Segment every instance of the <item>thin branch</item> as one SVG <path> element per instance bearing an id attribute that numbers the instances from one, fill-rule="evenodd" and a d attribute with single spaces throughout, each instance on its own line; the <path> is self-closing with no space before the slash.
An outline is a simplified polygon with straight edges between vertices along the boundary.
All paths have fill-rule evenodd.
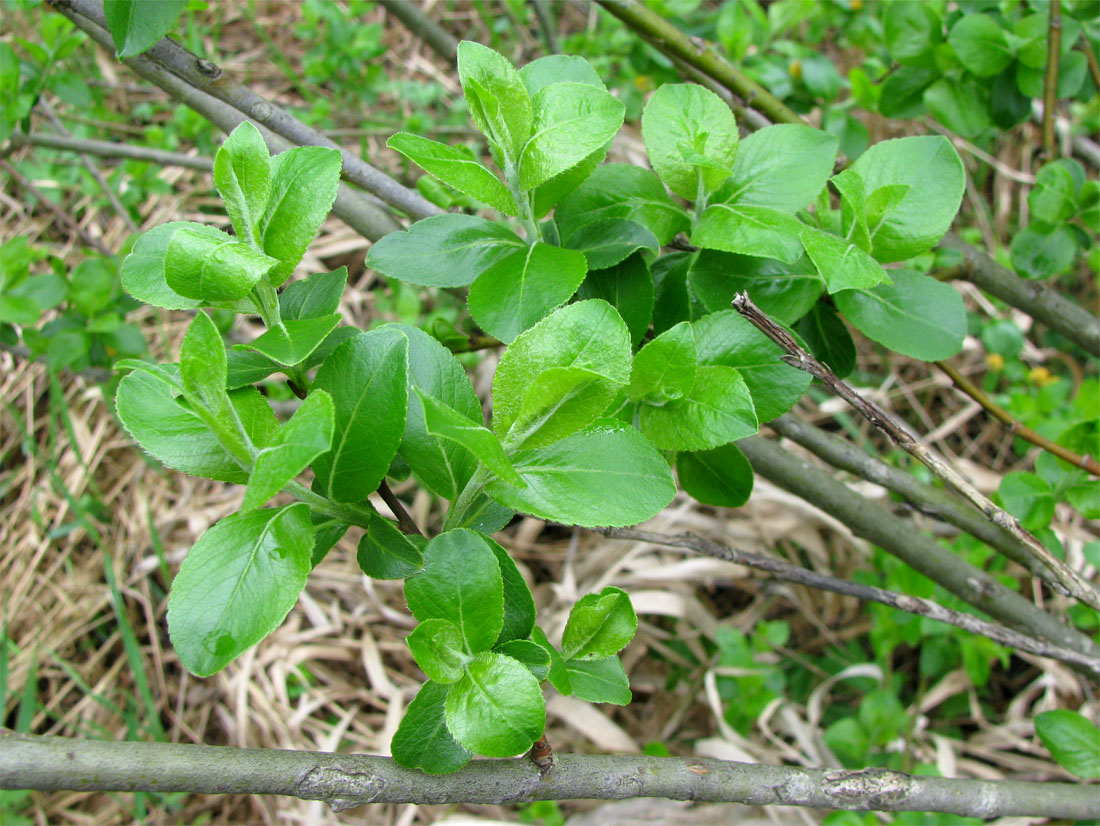
<path id="1" fill-rule="evenodd" d="M 45 207 L 70 231 L 78 236 L 80 240 L 85 246 L 93 248 L 105 257 L 110 257 L 111 253 L 99 239 L 91 235 L 71 216 L 34 186 L 32 182 L 5 160 L 0 160 L 0 168 L 7 172 L 17 184 L 33 196 Z"/>
<path id="2" fill-rule="evenodd" d="M 395 515 L 399 524 L 400 529 L 406 534 L 423 536 L 423 534 L 402 503 L 389 487 L 387 482 L 383 479 L 378 488 L 378 492 L 383 500 Z"/>
<path id="3" fill-rule="evenodd" d="M 418 8 L 411 0 L 379 0 L 379 4 L 395 17 L 413 34 L 422 40 L 441 57 L 453 66 L 457 66 L 457 51 L 458 41 Z"/>
<path id="4" fill-rule="evenodd" d="M 73 138 L 71 136 L 16 132 L 11 135 L 11 142 L 17 147 L 30 146 L 77 152 L 108 158 L 120 158 L 150 162 L 162 166 L 176 166 L 210 172 L 212 165 L 212 159 L 202 156 L 193 156 L 124 143 Z"/>
<path id="5" fill-rule="evenodd" d="M 1043 156 L 1049 161 L 1056 157 L 1055 125 L 1058 78 L 1061 47 L 1062 24 L 1061 19 L 1061 0 L 1050 0 L 1047 46 L 1047 65 L 1044 78 L 1043 97 L 1044 113 L 1042 129 Z"/>
<path id="6" fill-rule="evenodd" d="M 553 13 L 548 0 L 533 0 L 534 10 L 539 23 L 541 33 L 548 53 L 557 55 L 561 51 L 557 35 L 557 28 Z"/>
<path id="7" fill-rule="evenodd" d="M 1082 37 L 1080 48 L 1085 52 L 1087 64 L 1094 84 L 1100 90 L 1100 62 L 1092 48 L 1088 37 Z"/>
<path id="8" fill-rule="evenodd" d="M 992 502 L 934 451 L 922 444 L 905 425 L 879 406 L 859 395 L 805 349 L 784 329 L 759 310 L 746 293 L 740 293 L 733 298 L 733 308 L 790 355 L 783 360 L 795 367 L 809 373 L 821 381 L 900 447 L 923 463 L 948 485 L 968 500 L 993 523 L 1007 530 L 1027 545 L 1031 552 L 1048 566 L 1062 585 L 1075 597 L 1095 609 L 1100 611 L 1100 594 L 1078 573 L 1052 554 L 1012 516 Z"/>
<path id="9" fill-rule="evenodd" d="M 722 544 L 711 542 L 689 533 L 673 536 L 648 531 L 626 528 L 604 528 L 597 531 L 610 538 L 642 541 L 665 546 L 689 549 L 708 556 L 769 572 L 778 579 L 863 600 L 887 605 L 909 613 L 940 621 L 988 638 L 1002 645 L 1069 663 L 1100 675 L 1100 659 L 1025 635 L 965 613 L 948 609 L 931 600 L 898 593 L 876 587 L 851 582 L 792 565 L 777 558 L 740 550 Z"/>
<path id="10" fill-rule="evenodd" d="M 338 812 L 369 803 L 460 803 L 503 804 L 539 800 L 663 798 L 698 801 L 737 802 L 755 806 L 782 805 L 861 811 L 934 811 L 981 818 L 1029 816 L 1082 820 L 1100 816 L 1100 800 L 1094 787 L 1081 784 L 1016 781 L 993 781 L 914 776 L 883 769 L 852 771 L 738 763 L 698 758 L 558 754 L 553 768 L 542 773 L 530 759 L 476 760 L 455 773 L 435 776 L 403 768 L 387 757 L 165 743 L 96 741 L 22 734 L 0 729 L 0 776 L 6 789 L 185 792 L 208 794 L 270 794 L 324 801 Z"/>
<path id="11" fill-rule="evenodd" d="M 974 400 L 992 416 L 1006 426 L 1011 433 L 1094 475 L 1100 476 L 1100 463 L 1090 456 L 1082 456 L 1052 441 L 1024 425 L 992 400 L 988 395 L 953 366 L 944 361 L 937 361 L 936 365 L 951 378 L 959 390 Z"/>

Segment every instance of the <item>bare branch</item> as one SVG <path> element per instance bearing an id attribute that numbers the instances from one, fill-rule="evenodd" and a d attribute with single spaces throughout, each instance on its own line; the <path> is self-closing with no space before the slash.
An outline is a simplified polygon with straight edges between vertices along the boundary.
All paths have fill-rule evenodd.
<path id="1" fill-rule="evenodd" d="M 422 12 L 412 0 L 380 0 L 380 5 L 395 17 L 414 35 L 422 40 L 441 57 L 453 66 L 457 66 L 457 51 L 458 41 L 434 21 Z"/>
<path id="2" fill-rule="evenodd" d="M 202 156 L 195 156 L 124 143 L 73 138 L 62 135 L 49 135 L 35 132 L 26 134 L 17 132 L 11 135 L 11 141 L 15 147 L 33 146 L 65 151 L 79 152 L 109 158 L 122 158 L 149 162 L 164 166 L 176 166 L 210 172 L 212 167 L 212 159 Z"/>
<path id="3" fill-rule="evenodd" d="M 1058 80 L 1061 49 L 1062 24 L 1061 19 L 1061 0 L 1050 0 L 1047 46 L 1047 65 L 1044 78 L 1043 93 L 1043 101 L 1044 111 L 1042 127 L 1042 135 L 1043 153 L 1047 161 L 1053 160 L 1056 156 L 1055 124 Z"/>

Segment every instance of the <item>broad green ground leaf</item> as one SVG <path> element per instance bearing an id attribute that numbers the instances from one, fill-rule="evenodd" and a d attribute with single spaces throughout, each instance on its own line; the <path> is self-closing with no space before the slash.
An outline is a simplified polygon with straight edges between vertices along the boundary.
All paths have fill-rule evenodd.
<path id="1" fill-rule="evenodd" d="M 268 277 L 274 287 L 281 285 L 292 273 L 330 211 L 335 200 L 339 185 L 342 160 L 338 150 L 319 146 L 294 147 L 271 159 L 272 176 L 271 191 L 259 228 L 263 251 L 281 262 Z"/>
<path id="2" fill-rule="evenodd" d="M 460 630 L 470 653 L 486 651 L 494 645 L 503 627 L 503 581 L 497 557 L 483 537 L 473 531 L 462 529 L 439 534 L 430 541 L 424 552 L 424 566 L 422 571 L 408 578 L 405 583 L 405 594 L 410 610 L 418 620 L 445 619 L 455 624 Z"/>
<path id="3" fill-rule="evenodd" d="M 931 84 L 924 92 L 923 99 L 925 105 L 934 118 L 942 123 L 949 129 L 967 138 L 975 139 L 994 126 L 990 113 L 990 93 L 987 82 L 968 76 L 961 78 L 949 78 L 945 76 Z"/>
<path id="4" fill-rule="evenodd" d="M 386 275 L 423 286 L 446 287 L 468 286 L 478 276 L 503 259 L 527 247 L 525 241 L 504 226 L 472 215 L 447 214 L 418 221 L 407 230 L 388 234 L 371 246 L 366 262 L 368 266 Z"/>
<path id="5" fill-rule="evenodd" d="M 363 500 L 379 486 L 398 448 L 404 431 L 408 398 L 408 338 L 398 330 L 382 328 L 355 337 L 339 347 L 318 371 L 313 387 L 328 392 L 334 401 L 335 425 L 332 448 L 313 462 L 316 481 L 325 496 L 339 502 L 357 502 Z"/>
<path id="6" fill-rule="evenodd" d="M 886 280 L 887 274 L 880 264 L 865 251 L 855 244 L 839 236 L 805 225 L 801 233 L 801 242 L 807 254 L 826 283 L 829 292 L 833 293 L 846 289 L 868 289 Z"/>
<path id="7" fill-rule="evenodd" d="M 499 564 L 503 583 L 504 614 L 502 628 L 496 642 L 497 646 L 513 641 L 524 640 L 530 636 L 536 617 L 536 609 L 532 593 L 515 562 L 505 549 L 489 537 L 485 535 L 483 538 L 495 555 Z"/>
<path id="8" fill-rule="evenodd" d="M 529 93 L 532 97 L 544 87 L 558 82 L 571 82 L 589 85 L 601 89 L 605 89 L 604 83 L 590 63 L 582 57 L 555 54 L 541 57 L 530 62 L 519 69 L 519 74 Z"/>
<path id="9" fill-rule="evenodd" d="M 444 774 L 457 771 L 471 759 L 471 753 L 454 739 L 447 727 L 445 717 L 445 703 L 450 687 L 429 681 L 421 687 L 416 697 L 408 707 L 391 743 L 391 752 L 396 762 L 407 768 L 418 768 L 429 774 Z"/>
<path id="10" fill-rule="evenodd" d="M 768 207 L 734 204 L 713 204 L 704 211 L 692 232 L 691 243 L 704 248 L 768 258 L 775 258 L 787 264 L 794 264 L 802 254 L 800 235 L 804 225 L 796 218 Z"/>
<path id="11" fill-rule="evenodd" d="M 706 450 L 752 435 L 759 427 L 749 389 L 737 369 L 721 366 L 701 366 L 696 371 L 696 377 L 691 392 L 680 400 L 659 407 L 651 404 L 642 404 L 640 412 L 640 426 L 647 439 L 659 448 L 669 450 Z"/>
<path id="12" fill-rule="evenodd" d="M 256 350 L 281 366 L 294 366 L 300 364 L 316 350 L 340 322 L 341 316 L 338 312 L 330 315 L 296 320 L 281 320 L 247 345 L 236 345 Z"/>
<path id="13" fill-rule="evenodd" d="M 422 537 L 406 535 L 390 521 L 379 515 L 372 516 L 367 530 L 360 539 L 357 550 L 357 563 L 365 574 L 375 579 L 403 579 L 416 573 L 423 568 L 423 548 L 427 541 Z"/>
<path id="14" fill-rule="evenodd" d="M 1036 733 L 1058 764 L 1079 777 L 1088 778 L 1100 777 L 1100 733 L 1096 725 L 1079 713 L 1064 709 L 1058 709 L 1037 714 L 1035 718 Z"/>
<path id="15" fill-rule="evenodd" d="M 522 663 L 540 682 L 546 679 L 549 675 L 551 659 L 548 651 L 533 641 L 523 639 L 521 640 L 513 640 L 499 645 L 495 648 L 496 652 L 512 658 Z"/>
<path id="16" fill-rule="evenodd" d="M 445 404 L 417 390 L 416 391 L 424 410 L 425 425 L 429 434 L 457 442 L 476 456 L 480 462 L 499 477 L 519 486 L 524 484 L 509 462 L 497 436 L 478 422 L 472 421 Z"/>
<path id="17" fill-rule="evenodd" d="M 347 267 L 343 266 L 327 273 L 316 273 L 288 284 L 279 295 L 280 315 L 284 322 L 329 316 L 338 312 L 339 304 L 347 283 L 348 274 Z"/>
<path id="18" fill-rule="evenodd" d="M 53 273 L 28 277 L 12 288 L 3 287 L 3 300 L 0 304 L 0 321 L 7 323 L 28 326 L 34 326 L 43 312 L 60 304 L 66 297 L 67 285 L 63 278 Z"/>
<path id="19" fill-rule="evenodd" d="M 527 488 L 519 489 L 500 480 L 490 482 L 487 489 L 492 497 L 508 507 L 546 519 L 589 527 L 632 525 L 652 517 L 671 501 L 676 490 L 667 463 L 636 429 L 614 420 L 602 419 L 587 429 L 548 446 L 519 452 L 512 456 L 513 465 L 527 484 Z"/>
<path id="20" fill-rule="evenodd" d="M 216 153 L 213 167 L 214 181 L 238 238 L 251 245 L 258 246 L 257 228 L 266 208 L 271 189 L 270 155 L 267 146 L 257 128 L 249 121 L 244 121 L 229 136 Z"/>
<path id="21" fill-rule="evenodd" d="M 923 66 L 934 65 L 933 48 L 942 41 L 942 19 L 932 4 L 922 3 L 898 2 L 884 5 L 883 31 L 887 48 L 892 58 L 904 66 Z"/>
<path id="22" fill-rule="evenodd" d="M 1027 200 L 1032 221 L 1054 225 L 1070 219 L 1077 210 L 1077 192 L 1084 182 L 1084 171 L 1077 162 L 1070 159 L 1064 159 L 1044 165 L 1038 172 L 1035 185 L 1028 194 Z"/>
<path id="23" fill-rule="evenodd" d="M 251 385 L 280 370 L 281 366 L 259 352 L 231 350 L 226 353 L 227 363 L 227 369 L 226 388 L 231 390 Z"/>
<path id="24" fill-rule="evenodd" d="M 582 700 L 628 706 L 632 697 L 629 685 L 629 681 L 618 655 L 598 660 L 569 660 L 564 663 L 568 693 Z"/>
<path id="25" fill-rule="evenodd" d="M 699 502 L 715 506 L 735 508 L 744 505 L 748 500 L 752 492 L 754 477 L 752 468 L 745 456 L 736 445 L 731 443 L 708 451 L 678 453 L 676 462 L 677 474 L 680 484 L 687 493 Z"/>
<path id="26" fill-rule="evenodd" d="M 493 382 L 493 429 L 502 438 L 506 437 L 521 410 L 528 389 L 542 372 L 557 367 L 579 368 L 603 376 L 612 387 L 609 403 L 616 387 L 628 383 L 631 369 L 630 332 L 618 314 L 606 301 L 588 300 L 563 307 L 516 338 L 501 357 Z"/>
<path id="27" fill-rule="evenodd" d="M 824 302 L 818 302 L 796 325 L 795 330 L 800 335 L 816 358 L 823 362 L 840 378 L 844 378 L 851 373 L 855 366 L 856 356 L 855 344 L 844 322 L 830 305 Z"/>
<path id="28" fill-rule="evenodd" d="M 646 227 L 657 239 L 660 245 L 667 245 L 678 232 L 687 230 L 689 220 L 685 211 L 671 200 L 657 175 L 645 168 L 629 164 L 613 163 L 599 167 L 555 209 L 555 220 L 563 237 L 568 238 L 585 225 L 614 218 L 631 220 Z"/>
<path id="29" fill-rule="evenodd" d="M 761 310 L 778 322 L 790 324 L 800 318 L 812 307 L 824 290 L 824 282 L 808 257 L 802 256 L 791 265 L 775 259 L 706 250 L 702 250 L 696 255 L 688 273 L 688 280 L 694 293 L 709 311 L 719 311 L 729 309 L 732 299 L 737 293 L 746 291 Z"/>
<path id="30" fill-rule="evenodd" d="M 261 506 L 309 466 L 313 459 L 330 448 L 333 432 L 333 405 L 331 397 L 324 390 L 313 390 L 289 421 L 281 427 L 256 456 L 240 511 L 244 513 Z"/>
<path id="31" fill-rule="evenodd" d="M 423 406 L 415 389 L 438 400 L 474 422 L 483 417 L 481 405 L 463 368 L 451 352 L 422 330 L 404 325 L 394 325 L 409 338 L 409 395 L 407 420 L 399 451 L 419 479 L 439 496 L 454 501 L 476 468 L 476 458 L 458 443 L 429 434 L 426 427 Z"/>
<path id="32" fill-rule="evenodd" d="M 181 295 L 168 286 L 165 269 L 168 246 L 175 233 L 183 229 L 205 234 L 210 238 L 223 239 L 223 233 L 211 227 L 189 222 L 173 222 L 156 227 L 141 235 L 124 261 L 121 270 L 122 283 L 125 290 L 142 302 L 167 309 L 193 309 L 201 306 L 202 301 Z"/>
<path id="33" fill-rule="evenodd" d="M 143 2 L 139 0 L 104 0 L 103 13 L 116 48 L 116 57 L 120 60 L 138 55 L 147 50 L 173 29 L 187 4 L 186 0 L 159 0 L 155 2 Z"/>
<path id="34" fill-rule="evenodd" d="M 681 322 L 650 341 L 635 356 L 631 380 L 626 392 L 630 400 L 657 403 L 677 400 L 689 394 L 694 384 L 697 360 L 694 333 L 691 323 Z"/>
<path id="35" fill-rule="evenodd" d="M 878 107 L 880 113 L 887 117 L 905 119 L 918 117 L 925 112 L 923 97 L 925 90 L 943 74 L 933 68 L 909 66 L 902 66 L 887 77 L 882 84 Z"/>
<path id="36" fill-rule="evenodd" d="M 307 504 L 299 503 L 284 507 L 231 515 L 210 528 L 192 547 L 172 584 L 167 616 L 169 634 L 175 650 L 187 669 L 199 677 L 212 675 L 277 628 L 294 605 L 310 571 L 314 534 Z"/>
<path id="37" fill-rule="evenodd" d="M 407 132 L 398 132 L 387 141 L 387 146 L 397 151 L 446 184 L 470 196 L 507 215 L 517 215 L 516 202 L 505 184 L 490 170 L 461 148 L 451 146 Z"/>
<path id="38" fill-rule="evenodd" d="M 584 83 L 560 82 L 545 86 L 532 96 L 533 116 L 530 137 L 523 147 L 518 164 L 520 185 L 525 189 L 532 189 L 576 165 L 610 141 L 623 123 L 625 108 L 619 100 L 602 89 Z"/>
<path id="39" fill-rule="evenodd" d="M 834 135 L 807 126 L 792 124 L 777 124 L 756 131 L 741 143 L 731 177 L 715 195 L 714 199 L 749 206 L 765 207 L 791 214 L 813 202 L 830 177 L 836 159 L 838 140 Z"/>
<path id="40" fill-rule="evenodd" d="M 1069 270 L 1073 263 L 1077 249 L 1077 243 L 1072 229 L 1064 223 L 1054 227 L 1034 224 L 1021 230 L 1014 236 L 1010 249 L 1011 260 L 1014 268 L 1022 277 L 1035 280 L 1044 279 Z"/>
<path id="41" fill-rule="evenodd" d="M 485 331 L 507 343 L 572 297 L 583 280 L 586 272 L 585 256 L 578 251 L 565 249 L 536 241 L 533 245 L 517 250 L 511 255 L 498 261 L 478 277 L 471 286 L 468 301 L 470 313 Z"/>
<path id="42" fill-rule="evenodd" d="M 716 190 L 733 168 L 738 151 L 739 136 L 733 113 L 717 95 L 701 86 L 690 84 L 666 84 L 657 89 L 645 107 L 642 117 L 642 134 L 651 165 L 656 173 L 672 191 L 691 202 Z M 685 160 L 684 148 L 710 161 L 714 164 L 703 168 Z"/>
<path id="43" fill-rule="evenodd" d="M 275 259 L 215 230 L 211 233 L 208 228 L 201 231 L 182 226 L 172 234 L 165 251 L 164 272 L 167 286 L 177 294 L 204 303 L 237 301 L 244 298 L 279 262 Z"/>
<path id="44" fill-rule="evenodd" d="M 519 74 L 508 59 L 491 49 L 471 41 L 461 41 L 457 51 L 457 69 L 471 116 L 482 133 L 506 152 L 513 160 L 517 160 L 532 130 L 532 100 Z"/>
<path id="45" fill-rule="evenodd" d="M 519 448 L 534 448 L 550 444 L 583 429 L 607 409 L 621 385 L 610 382 L 603 376 L 590 370 L 576 367 L 553 367 L 539 373 L 526 389 L 522 406 L 504 441 L 510 451 Z"/>
<path id="46" fill-rule="evenodd" d="M 447 726 L 457 741 L 472 751 L 490 757 L 509 757 L 526 751 L 542 733 L 545 725 L 545 706 L 539 682 L 523 664 L 509 657 L 491 652 L 482 652 L 470 662 L 462 679 L 451 687 L 445 702 Z"/>
<path id="47" fill-rule="evenodd" d="M 857 290 L 843 291 L 833 295 L 836 306 L 846 319 L 871 339 L 893 350 L 916 359 L 932 361 L 948 358 L 960 351 L 966 332 L 966 315 L 961 296 L 952 286 L 917 272 L 897 269 L 890 272 L 893 283 L 882 284 L 872 290 Z"/>
<path id="48" fill-rule="evenodd" d="M 565 659 L 599 660 L 616 654 L 632 640 L 637 629 L 637 618 L 629 596 L 620 589 L 608 585 L 598 594 L 587 594 L 575 603 L 571 610 L 563 633 L 562 652 Z"/>
<path id="49" fill-rule="evenodd" d="M 999 485 L 998 494 L 1006 510 L 1019 520 L 1026 530 L 1035 531 L 1048 527 L 1053 517 L 1056 502 L 1050 485 L 1041 476 L 1025 471 L 1015 471 L 1005 475 Z"/>
<path id="50" fill-rule="evenodd" d="M 465 643 L 460 630 L 454 623 L 443 619 L 429 619 L 420 623 L 406 638 L 406 642 L 418 665 L 432 681 L 442 684 L 456 683 L 463 676 L 465 663 L 471 658 L 465 651 Z"/>
<path id="51" fill-rule="evenodd" d="M 572 249 L 581 251 L 586 259 L 589 270 L 601 270 L 618 264 L 635 252 L 641 250 L 648 250 L 657 255 L 660 251 L 660 245 L 656 237 L 644 226 L 631 220 L 622 218 L 608 218 L 583 225 L 566 240 L 565 245 Z"/>
<path id="52" fill-rule="evenodd" d="M 949 141 L 941 136 L 914 136 L 880 142 L 869 149 L 853 164 L 852 169 L 862 178 L 866 192 L 872 193 L 881 187 L 893 185 L 906 185 L 910 187 L 904 198 L 892 209 L 884 214 L 877 226 L 870 226 L 873 258 L 883 263 L 906 259 L 932 248 L 948 230 L 961 202 L 965 181 L 965 176 L 961 160 Z"/>
<path id="53" fill-rule="evenodd" d="M 654 289 L 652 275 L 643 255 L 637 252 L 610 268 L 589 271 L 577 292 L 579 299 L 601 299 L 612 305 L 623 319 L 629 329 L 633 345 L 640 342 L 649 326 L 654 311 Z"/>
<path id="54" fill-rule="evenodd" d="M 961 16 L 951 29 L 947 41 L 964 67 L 978 77 L 989 77 L 999 74 L 1012 62 L 1014 55 L 1004 30 L 991 16 L 984 14 L 966 14 Z"/>

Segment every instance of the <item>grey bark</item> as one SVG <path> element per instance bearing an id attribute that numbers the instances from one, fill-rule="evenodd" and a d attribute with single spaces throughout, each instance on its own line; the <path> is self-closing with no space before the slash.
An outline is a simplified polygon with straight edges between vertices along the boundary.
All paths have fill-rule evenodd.
<path id="1" fill-rule="evenodd" d="M 415 3 L 410 0 L 379 0 L 380 5 L 395 17 L 413 34 L 422 40 L 440 56 L 453 66 L 457 66 L 457 51 L 458 41 L 419 9 Z"/>

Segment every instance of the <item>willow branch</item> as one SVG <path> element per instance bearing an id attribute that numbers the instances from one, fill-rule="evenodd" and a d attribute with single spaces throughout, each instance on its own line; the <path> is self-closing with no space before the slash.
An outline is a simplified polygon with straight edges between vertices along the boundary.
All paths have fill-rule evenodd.
<path id="1" fill-rule="evenodd" d="M 1047 65 L 1044 78 L 1043 95 L 1044 116 L 1042 126 L 1042 139 L 1044 155 L 1048 161 L 1054 159 L 1056 154 L 1055 125 L 1058 77 L 1061 48 L 1062 23 L 1061 18 L 1061 0 L 1050 0 L 1047 46 Z"/>
<path id="2" fill-rule="evenodd" d="M 418 8 L 411 0 L 379 0 L 380 5 L 400 21 L 410 32 L 423 41 L 441 57 L 453 66 L 457 66 L 457 51 L 458 41 Z"/>
<path id="3" fill-rule="evenodd" d="M 533 5 L 543 39 L 548 53 L 557 55 L 561 51 L 558 39 L 555 19 L 548 0 L 533 0 Z"/>
<path id="4" fill-rule="evenodd" d="M 405 534 L 422 536 L 423 534 L 402 503 L 393 492 L 384 478 L 378 488 L 378 492 L 383 500 L 397 519 L 400 528 Z"/>
<path id="5" fill-rule="evenodd" d="M 1100 675 L 1100 659 L 1025 635 L 965 613 L 946 608 L 931 600 L 898 593 L 873 586 L 860 584 L 818 573 L 786 562 L 777 558 L 740 550 L 723 544 L 711 542 L 690 533 L 672 536 L 649 531 L 626 528 L 604 528 L 597 531 L 605 536 L 616 539 L 641 541 L 664 546 L 688 549 L 698 553 L 771 573 L 775 578 L 812 588 L 836 593 L 890 606 L 899 610 L 949 624 L 988 638 L 999 644 L 1068 663 Z"/>
<path id="6" fill-rule="evenodd" d="M 106 158 L 121 158 L 148 162 L 164 166 L 174 166 L 210 172 L 212 167 L 212 159 L 202 156 L 196 156 L 122 143 L 74 138 L 70 136 L 45 134 L 36 132 L 27 134 L 16 132 L 11 135 L 11 141 L 15 147 L 28 146 L 83 153 Z"/>
<path id="7" fill-rule="evenodd" d="M 646 797 L 866 811 L 934 811 L 981 818 L 1033 816 L 1079 820 L 1100 816 L 1100 800 L 1092 787 L 1079 784 L 1015 781 L 991 781 L 914 776 L 883 769 L 853 771 L 808 769 L 692 758 L 557 754 L 554 766 L 543 773 L 530 759 L 476 760 L 453 774 L 434 776 L 403 768 L 387 757 L 162 743 L 96 741 L 22 734 L 0 729 L 0 776 L 6 789 L 185 792 L 208 794 L 270 794 L 324 801 L 338 812 L 369 803 L 462 803 L 497 804 L 547 800 L 592 799 L 610 800 Z"/>

